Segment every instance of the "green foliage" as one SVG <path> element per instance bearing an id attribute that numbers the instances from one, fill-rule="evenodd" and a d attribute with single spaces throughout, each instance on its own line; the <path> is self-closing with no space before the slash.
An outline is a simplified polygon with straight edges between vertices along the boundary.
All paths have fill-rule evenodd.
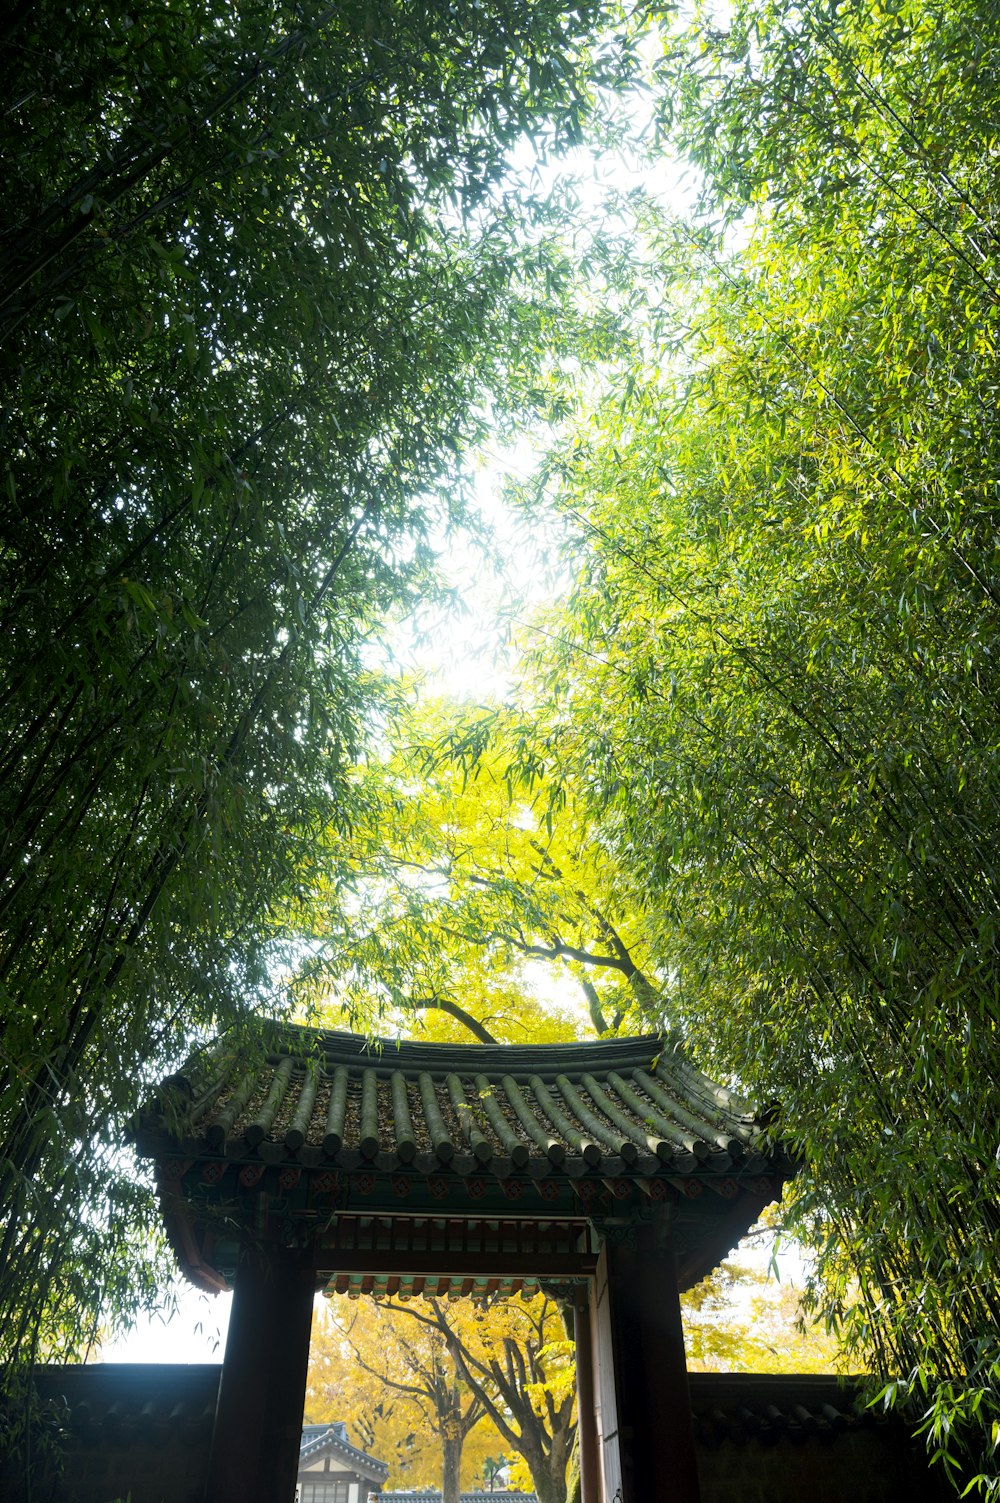
<path id="1" fill-rule="evenodd" d="M 540 227 L 519 251 L 515 233 L 539 208 L 499 191 L 508 146 L 528 132 L 541 152 L 578 138 L 596 93 L 628 64 L 621 40 L 586 46 L 609 7 L 491 0 L 447 5 L 183 1 L 135 11 L 41 3 L 0 22 L 4 114 L 0 184 L 0 315 L 4 505 L 0 519 L 0 1030 L 0 1357 L 81 1349 L 97 1302 L 108 1319 L 127 1314 L 154 1208 L 114 1150 L 143 1090 L 194 1038 L 274 1009 L 275 942 L 318 834 L 350 827 L 360 795 L 351 774 L 380 701 L 365 644 L 392 612 L 434 589 L 432 537 L 461 513 L 460 456 L 491 406 L 502 419 L 528 404 L 559 267 Z"/>
<path id="2" fill-rule="evenodd" d="M 564 799 L 554 819 L 542 763 L 534 764 L 535 782 L 530 787 L 523 763 L 532 754 L 514 716 L 501 709 L 483 711 L 470 723 L 467 706 L 432 702 L 415 709 L 398 706 L 389 727 L 395 751 L 368 770 L 362 793 L 363 808 L 346 839 L 331 838 L 330 858 L 339 879 L 330 885 L 321 859 L 315 865 L 307 908 L 312 945 L 296 976 L 299 999 L 326 1010 L 337 1005 L 355 1026 L 427 1028 L 436 1036 L 525 1042 L 577 1037 L 586 1016 L 596 1033 L 627 1031 L 643 1002 L 646 1023 L 655 1015 L 661 979 L 646 969 L 651 957 L 641 921 L 623 910 L 615 895 L 611 868 L 572 799 Z M 551 966 L 557 1001 L 538 1005 L 538 972 Z M 490 739 L 504 743 L 500 756 L 485 749 Z"/>
<path id="3" fill-rule="evenodd" d="M 4 96 L 0 310 L 4 507 L 0 523 L 0 1322 L 2 1355 L 80 1350 L 99 1300 L 118 1317 L 147 1292 L 138 1268 L 153 1206 L 114 1148 L 143 1088 L 194 1038 L 272 1009 L 278 937 L 311 933 L 299 905 L 318 891 L 339 953 L 334 995 L 349 1010 L 464 1002 L 514 1035 L 525 958 L 558 958 L 583 986 L 596 1028 L 641 1017 L 681 1024 L 707 1067 L 780 1104 L 776 1128 L 805 1161 L 794 1214 L 819 1253 L 818 1305 L 852 1350 L 871 1354 L 949 1465 L 969 1455 L 994 1497 L 1000 1412 L 1000 1196 L 996 1118 L 1000 805 L 998 636 L 998 17 L 981 7 L 912 0 L 803 8 L 754 0 L 669 38 L 655 69 L 661 122 L 701 168 L 713 223 L 691 230 L 646 204 L 632 265 L 594 258 L 624 329 L 615 370 L 607 320 L 583 371 L 592 410 L 539 481 L 577 533 L 569 604 L 543 622 L 529 714 L 424 727 L 371 773 L 358 773 L 386 696 L 366 647 L 388 617 L 435 589 L 432 540 L 461 513 L 460 459 L 487 412 L 572 411 L 550 359 L 583 320 L 563 252 L 500 184 L 508 146 L 528 131 L 542 154 L 577 139 L 597 94 L 629 65 L 622 34 L 585 50 L 603 7 L 488 0 L 449 6 L 176 3 L 134 16 L 40 3 L 0 23 Z M 317 994 L 329 981 L 318 952 L 305 968 Z"/>
<path id="4" fill-rule="evenodd" d="M 666 49 L 660 68 L 670 128 L 703 169 L 718 223 L 690 230 L 651 206 L 641 210 L 642 264 L 619 274 L 646 293 L 647 360 L 612 376 L 612 391 L 550 462 L 539 486 L 578 527 L 569 608 L 548 622 L 537 663 L 538 738 L 589 812 L 624 908 L 642 912 L 672 1013 L 709 1070 L 734 1073 L 759 1101 L 778 1100 L 776 1129 L 808 1166 L 797 1183 L 795 1217 L 819 1253 L 818 1306 L 854 1353 L 870 1355 L 950 1468 L 973 1464 L 990 1496 L 999 1492 L 994 1452 L 1000 1419 L 1000 1198 L 995 1099 L 1000 1011 L 1000 778 L 996 726 L 1000 584 L 997 513 L 1000 298 L 996 14 L 919 3 L 807 8 L 746 2 L 723 32 L 706 20 Z"/>

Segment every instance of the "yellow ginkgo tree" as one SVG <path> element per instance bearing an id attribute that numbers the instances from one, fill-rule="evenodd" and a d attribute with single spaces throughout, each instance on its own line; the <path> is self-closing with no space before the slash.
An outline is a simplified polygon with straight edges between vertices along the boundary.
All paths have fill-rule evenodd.
<path id="1" fill-rule="evenodd" d="M 534 1489 L 541 1503 L 565 1503 L 568 1467 L 576 1434 L 574 1354 L 558 1305 L 542 1293 L 506 1300 L 447 1302 L 435 1299 L 395 1305 L 400 1318 L 443 1338 L 456 1369 L 508 1447 L 521 1458 L 512 1478 Z"/>
<path id="2" fill-rule="evenodd" d="M 574 1352 L 557 1305 L 541 1293 L 504 1300 L 384 1300 L 335 1298 L 315 1320 L 305 1412 L 306 1421 L 345 1420 L 358 1444 L 390 1466 L 393 1483 L 441 1486 L 444 1503 L 456 1503 L 461 1485 L 484 1480 L 500 1454 L 515 1459 L 511 1479 L 535 1490 L 541 1503 L 565 1503 L 568 1468 L 576 1434 Z"/>
<path id="3" fill-rule="evenodd" d="M 355 1443 L 390 1467 L 391 1486 L 439 1486 L 444 1503 L 456 1503 L 462 1486 L 469 1487 L 482 1478 L 487 1460 L 501 1448 L 492 1426 L 485 1420 L 486 1408 L 464 1380 L 440 1331 L 402 1319 L 385 1302 L 335 1296 L 314 1318 L 305 1410 L 305 1422 L 345 1421 Z"/>
<path id="4" fill-rule="evenodd" d="M 401 710 L 390 727 L 393 746 L 385 761 L 360 773 L 362 813 L 347 836 L 332 837 L 338 885 L 328 884 L 321 862 L 308 874 L 310 931 L 297 981 L 301 999 L 354 1026 L 418 1028 L 438 1038 L 508 1042 L 547 1041 L 651 1027 L 664 1016 L 666 977 L 655 964 L 640 906 L 623 898 L 615 864 L 593 835 L 577 796 L 550 776 L 539 734 L 501 706 L 469 714 L 467 706 L 441 701 Z M 345 899 L 342 872 L 350 869 L 350 897 Z M 544 1010 L 535 1005 L 540 991 L 550 999 Z"/>

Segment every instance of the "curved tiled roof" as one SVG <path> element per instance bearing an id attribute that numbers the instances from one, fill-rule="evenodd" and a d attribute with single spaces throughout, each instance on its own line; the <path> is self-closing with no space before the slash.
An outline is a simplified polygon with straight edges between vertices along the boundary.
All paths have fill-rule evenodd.
<path id="1" fill-rule="evenodd" d="M 692 1373 L 689 1382 L 703 1497 L 764 1497 L 778 1503 L 845 1498 L 870 1503 L 900 1498 L 910 1503 L 944 1503 L 956 1495 L 938 1466 L 928 1469 L 926 1450 L 907 1416 L 866 1406 L 856 1381 L 825 1376 Z M 108 1497 L 129 1495 L 146 1503 L 203 1497 L 221 1367 L 217 1365 L 95 1364 L 84 1367 L 36 1367 L 31 1374 L 49 1435 L 58 1437 L 63 1459 L 58 1472 L 47 1470 L 43 1458 L 32 1471 L 32 1497 L 64 1503 L 104 1503 Z M 22 1466 L 12 1457 L 0 1453 L 0 1497 L 7 1503 L 27 1503 Z M 381 1494 L 386 1503 L 440 1503 L 440 1493 L 427 1490 Z M 517 1503 L 526 1496 L 500 1492 L 462 1494 L 462 1503 Z M 303 1441 L 330 1426 L 304 1428 Z"/>
<path id="2" fill-rule="evenodd" d="M 366 1040 L 349 1034 L 287 1028 L 256 1061 L 220 1046 L 165 1083 L 159 1104 L 142 1119 L 137 1135 L 141 1149 L 167 1140 L 231 1156 L 253 1156 L 274 1164 L 288 1160 L 365 1163 L 506 1175 L 532 1166 L 574 1174 L 609 1168 L 616 1173 L 721 1174 L 739 1166 L 745 1173 L 763 1169 L 758 1125 L 744 1100 L 710 1080 L 679 1053 L 654 1037 L 536 1046 L 464 1046 Z"/>
<path id="3" fill-rule="evenodd" d="M 450 1045 L 372 1040 L 337 1032 L 285 1025 L 248 1050 L 223 1039 L 166 1081 L 133 1128 L 138 1151 L 155 1159 L 166 1228 L 186 1275 L 201 1289 L 225 1289 L 243 1228 L 263 1214 L 298 1223 L 295 1238 L 312 1235 L 320 1280 L 347 1293 L 493 1292 L 540 1279 L 587 1277 L 596 1254 L 586 1227 L 623 1223 L 673 1201 L 679 1277 L 686 1288 L 716 1265 L 776 1195 L 791 1165 L 768 1141 L 746 1102 L 699 1071 L 677 1046 L 654 1036 L 532 1046 Z"/>
<path id="4" fill-rule="evenodd" d="M 843 1434 L 887 1424 L 900 1425 L 899 1418 L 865 1405 L 861 1391 L 861 1379 L 824 1374 L 696 1373 L 688 1373 L 695 1438 L 700 1444 L 713 1449 L 725 1440 L 741 1445 L 755 1439 L 765 1446 L 785 1441 L 799 1443 L 812 1437 L 828 1442 Z"/>

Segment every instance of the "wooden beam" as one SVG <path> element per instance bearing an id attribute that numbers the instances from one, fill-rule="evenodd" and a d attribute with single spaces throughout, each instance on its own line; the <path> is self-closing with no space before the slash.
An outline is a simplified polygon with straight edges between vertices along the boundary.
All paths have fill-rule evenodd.
<path id="1" fill-rule="evenodd" d="M 318 1249 L 316 1259 L 318 1274 L 325 1280 L 340 1274 L 388 1274 L 404 1276 L 430 1275 L 443 1277 L 506 1277 L 537 1278 L 552 1277 L 583 1278 L 592 1274 L 596 1266 L 596 1254 L 569 1251 L 544 1254 L 457 1252 L 412 1252 L 375 1249 L 327 1249 Z"/>
<path id="2" fill-rule="evenodd" d="M 608 1246 L 606 1240 L 601 1246 L 596 1274 L 590 1286 L 590 1312 L 594 1354 L 594 1380 L 597 1421 L 601 1503 L 622 1503 L 623 1495 L 622 1470 L 622 1445 L 618 1372 L 621 1361 L 616 1351 L 609 1288 L 609 1269 Z"/>
<path id="3" fill-rule="evenodd" d="M 296 1487 L 315 1283 L 312 1252 L 257 1246 L 244 1248 L 237 1273 L 209 1466 L 208 1503 L 292 1503 Z"/>
<path id="4" fill-rule="evenodd" d="M 577 1395 L 578 1431 L 581 1482 L 580 1503 L 601 1503 L 601 1480 L 597 1412 L 594 1373 L 594 1344 L 591 1317 L 591 1299 L 588 1286 L 574 1290 L 573 1308 Z"/>

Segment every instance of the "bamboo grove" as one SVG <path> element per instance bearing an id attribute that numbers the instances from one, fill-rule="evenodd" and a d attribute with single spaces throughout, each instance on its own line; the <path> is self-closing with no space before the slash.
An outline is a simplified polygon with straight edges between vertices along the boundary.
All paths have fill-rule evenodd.
<path id="1" fill-rule="evenodd" d="M 0 829 L 0 1325 L 3 1356 L 81 1349 L 97 1322 L 121 1316 L 148 1291 L 149 1200 L 117 1149 L 143 1089 L 194 1039 L 275 1008 L 276 914 L 294 898 L 304 854 L 319 832 L 349 827 L 357 797 L 350 772 L 377 717 L 379 691 L 365 645 L 408 600 L 436 589 L 430 535 L 460 514 L 459 460 L 490 403 L 501 417 L 523 405 L 550 310 L 529 280 L 546 255 L 541 233 L 525 251 L 517 238 L 533 211 L 498 188 L 509 144 L 528 135 L 550 151 L 579 134 L 599 83 L 614 84 L 628 49 L 593 42 L 599 6 L 303 4 L 178 2 L 156 7 L 18 5 L 0 23 L 4 105 L 0 309 L 4 497 L 0 541 Z"/>
<path id="2" fill-rule="evenodd" d="M 997 522 L 1000 259 L 997 17 L 979 8 L 916 3 L 798 8 L 748 2 L 722 32 L 707 14 L 661 61 L 662 123 L 704 172 L 705 214 L 694 229 L 652 203 L 640 211 L 642 251 L 617 275 L 642 289 L 645 358 L 614 373 L 605 402 L 585 402 L 569 442 L 554 451 L 530 503 L 548 495 L 570 529 L 576 583 L 565 609 L 539 624 L 535 639 L 536 756 L 590 804 L 594 843 L 616 870 L 618 900 L 643 916 L 670 1011 L 707 1067 L 733 1071 L 760 1102 L 774 1100 L 778 1129 L 803 1160 L 793 1215 L 819 1255 L 818 1309 L 881 1374 L 887 1399 L 906 1399 L 933 1452 L 995 1496 L 1000 1364 L 1000 1141 L 997 1134 L 1000 775 L 996 727 L 1000 582 Z"/>

